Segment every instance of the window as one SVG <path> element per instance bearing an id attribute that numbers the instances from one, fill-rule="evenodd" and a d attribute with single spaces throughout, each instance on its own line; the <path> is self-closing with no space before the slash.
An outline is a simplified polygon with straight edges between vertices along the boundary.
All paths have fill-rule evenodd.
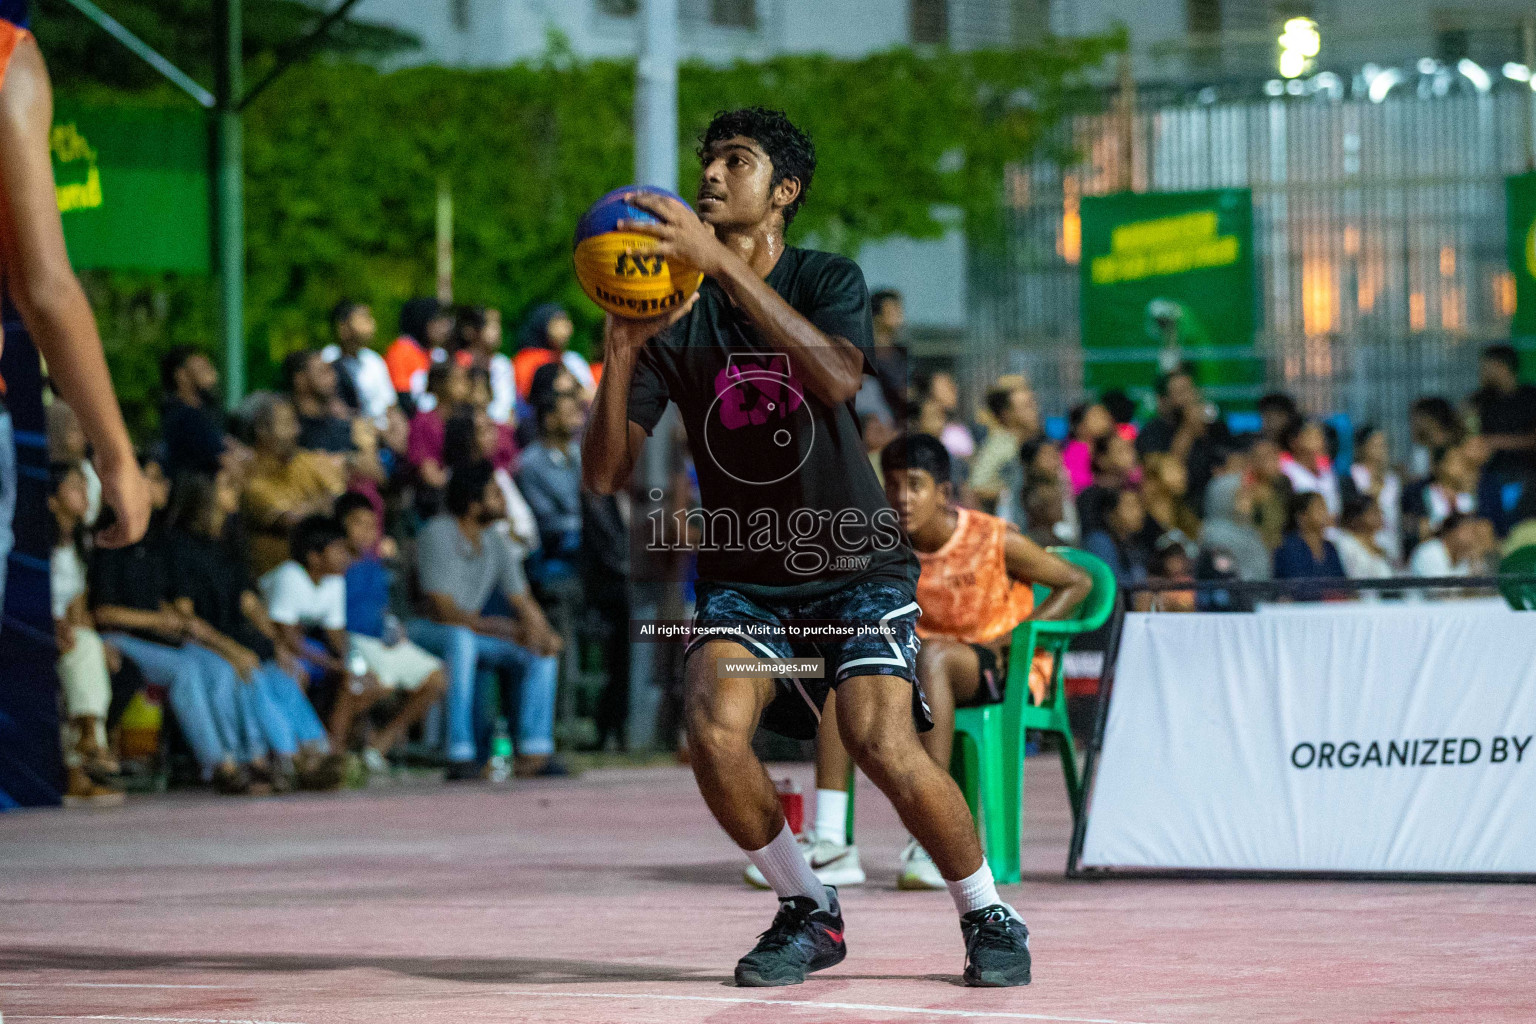
<path id="1" fill-rule="evenodd" d="M 597 7 L 600 12 L 609 16 L 624 18 L 631 17 L 638 13 L 639 5 L 639 0 L 598 0 Z"/>
<path id="2" fill-rule="evenodd" d="M 724 27 L 752 29 L 757 26 L 756 0 L 710 0 L 710 20 L 712 24 Z"/>
<path id="3" fill-rule="evenodd" d="M 917 44 L 943 44 L 949 41 L 949 21 L 948 0 L 909 0 L 909 26 L 912 43 Z"/>

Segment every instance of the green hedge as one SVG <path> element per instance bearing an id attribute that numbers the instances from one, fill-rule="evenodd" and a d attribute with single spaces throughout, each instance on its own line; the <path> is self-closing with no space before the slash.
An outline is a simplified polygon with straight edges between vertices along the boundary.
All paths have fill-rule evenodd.
<path id="1" fill-rule="evenodd" d="M 504 310 L 511 345 L 518 317 L 538 301 L 560 301 L 572 309 L 584 342 L 594 337 L 600 314 L 577 289 L 569 263 L 573 224 L 593 198 L 633 178 L 633 63 L 575 60 L 557 44 L 543 61 L 490 72 L 424 67 L 384 73 L 362 64 L 324 61 L 295 70 L 248 111 L 246 144 L 249 366 L 252 383 L 266 382 L 285 353 L 324 340 L 328 307 L 345 295 L 374 303 L 385 343 L 404 300 L 433 290 L 435 202 L 439 180 L 449 182 L 455 203 L 455 295 Z M 795 237 L 853 254 L 865 240 L 894 235 L 936 237 L 935 205 L 960 207 L 973 233 L 995 221 L 1004 164 L 1028 155 L 1072 94 L 1120 40 L 1094 38 L 1014 52 L 922 55 L 901 48 L 854 61 L 802 55 L 721 68 L 689 64 L 680 73 L 680 173 L 684 195 L 692 193 L 695 139 L 716 110 L 754 103 L 785 109 L 817 142 L 820 166 L 807 205 L 795 223 Z M 212 345 L 215 312 L 210 281 L 117 273 L 87 276 L 122 396 L 139 431 L 153 429 L 153 361 L 172 342 Z"/>

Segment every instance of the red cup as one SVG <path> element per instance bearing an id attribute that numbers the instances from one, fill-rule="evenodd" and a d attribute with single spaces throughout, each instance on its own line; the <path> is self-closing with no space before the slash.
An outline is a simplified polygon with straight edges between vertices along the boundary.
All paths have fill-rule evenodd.
<path id="1" fill-rule="evenodd" d="M 787 822 L 792 833 L 798 836 L 802 834 L 805 821 L 803 793 L 793 779 L 784 779 L 776 782 L 776 790 Z"/>

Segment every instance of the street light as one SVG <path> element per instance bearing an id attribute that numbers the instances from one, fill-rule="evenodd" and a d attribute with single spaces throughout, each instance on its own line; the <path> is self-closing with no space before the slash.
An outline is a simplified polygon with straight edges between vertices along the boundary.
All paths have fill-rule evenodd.
<path id="1" fill-rule="evenodd" d="M 1321 37 L 1316 22 L 1309 18 L 1298 17 L 1287 20 L 1284 24 L 1284 30 L 1278 39 L 1279 48 L 1278 69 L 1283 78 L 1294 79 L 1310 70 L 1321 48 Z"/>

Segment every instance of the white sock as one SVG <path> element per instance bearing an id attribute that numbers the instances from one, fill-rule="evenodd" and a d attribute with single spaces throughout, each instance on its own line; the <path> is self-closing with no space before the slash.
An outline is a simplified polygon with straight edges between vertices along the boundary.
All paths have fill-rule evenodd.
<path id="1" fill-rule="evenodd" d="M 1003 902 L 997 891 L 993 875 L 985 859 L 979 869 L 968 877 L 957 881 L 946 880 L 945 883 L 961 916 L 974 911 Z"/>
<path id="2" fill-rule="evenodd" d="M 815 809 L 815 834 L 818 839 L 839 843 L 846 844 L 846 819 L 848 803 L 848 793 L 840 790 L 817 789 Z"/>
<path id="3" fill-rule="evenodd" d="M 787 822 L 777 837 L 766 846 L 758 850 L 746 851 L 748 857 L 759 869 L 768 883 L 780 898 L 807 896 L 816 900 L 821 909 L 830 910 L 830 902 L 825 889 L 810 868 Z"/>

